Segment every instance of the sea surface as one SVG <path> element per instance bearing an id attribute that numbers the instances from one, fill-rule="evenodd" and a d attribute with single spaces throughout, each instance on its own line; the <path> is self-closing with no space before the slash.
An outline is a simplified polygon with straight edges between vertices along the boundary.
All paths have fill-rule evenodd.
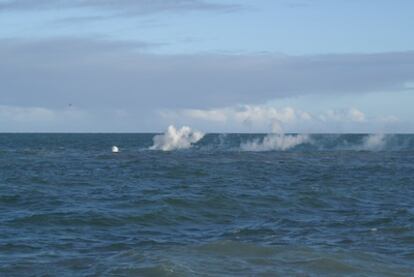
<path id="1" fill-rule="evenodd" d="M 414 276 L 414 135 L 387 135 L 341 134 L 320 135 L 212 134 L 192 136 L 174 133 L 161 135 L 155 141 L 156 134 L 0 134 L 0 276 Z M 110 153 L 113 145 L 119 146 L 119 154 Z"/>

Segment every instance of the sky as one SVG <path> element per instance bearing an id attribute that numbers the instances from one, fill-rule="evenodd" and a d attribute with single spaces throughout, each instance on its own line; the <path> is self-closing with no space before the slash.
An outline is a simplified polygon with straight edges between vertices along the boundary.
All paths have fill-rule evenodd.
<path id="1" fill-rule="evenodd" d="M 414 20 L 412 15 L 414 1 L 406 0 L 148 0 L 0 0 L 0 132 L 160 132 L 171 124 L 178 126 L 185 125 L 206 132 L 382 133 L 414 133 L 414 127 Z"/>

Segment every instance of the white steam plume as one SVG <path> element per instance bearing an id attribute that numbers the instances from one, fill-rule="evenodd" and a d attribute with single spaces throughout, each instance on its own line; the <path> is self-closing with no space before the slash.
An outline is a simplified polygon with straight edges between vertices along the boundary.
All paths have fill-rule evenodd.
<path id="1" fill-rule="evenodd" d="M 185 126 L 177 130 L 174 126 L 170 125 L 164 134 L 156 135 L 153 139 L 153 145 L 149 148 L 152 150 L 157 150 L 168 151 L 180 149 L 186 149 L 191 147 L 195 143 L 202 139 L 205 135 L 203 133 L 198 131 L 194 131 L 189 127 Z"/>
<path id="2" fill-rule="evenodd" d="M 363 150 L 378 151 L 384 149 L 384 148 L 386 144 L 386 135 L 382 134 L 372 134 L 364 138 L 363 145 L 362 143 L 361 150 Z"/>
<path id="3" fill-rule="evenodd" d="M 282 150 L 287 150 L 301 144 L 309 142 L 309 136 L 300 134 L 301 135 L 296 135 L 274 134 L 268 134 L 261 140 L 257 139 L 246 143 L 241 143 L 241 149 L 247 151 L 263 151 Z"/>
<path id="4" fill-rule="evenodd" d="M 247 151 L 262 151 L 283 150 L 281 151 L 287 150 L 301 144 L 305 143 L 309 141 L 309 136 L 301 134 L 295 135 L 285 135 L 283 132 L 283 128 L 282 123 L 278 120 L 274 120 L 272 124 L 272 133 L 265 136 L 262 140 L 256 139 L 252 141 L 240 144 L 241 149 Z"/>

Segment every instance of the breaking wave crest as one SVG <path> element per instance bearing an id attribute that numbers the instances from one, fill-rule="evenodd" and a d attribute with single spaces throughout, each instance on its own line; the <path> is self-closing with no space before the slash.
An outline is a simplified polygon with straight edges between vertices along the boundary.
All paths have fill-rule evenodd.
<path id="1" fill-rule="evenodd" d="M 282 151 L 290 149 L 302 144 L 309 142 L 309 135 L 296 135 L 274 134 L 267 134 L 262 140 L 258 139 L 244 143 L 240 145 L 241 150 L 248 151 L 265 151 L 280 150 Z"/>
<path id="2" fill-rule="evenodd" d="M 182 149 L 187 149 L 191 147 L 195 143 L 196 143 L 204 137 L 204 133 L 197 131 L 193 131 L 189 126 L 184 126 L 178 129 L 171 125 L 167 129 L 163 134 L 156 135 L 153 139 L 153 145 L 149 148 L 152 150 L 157 150 L 168 151 Z"/>

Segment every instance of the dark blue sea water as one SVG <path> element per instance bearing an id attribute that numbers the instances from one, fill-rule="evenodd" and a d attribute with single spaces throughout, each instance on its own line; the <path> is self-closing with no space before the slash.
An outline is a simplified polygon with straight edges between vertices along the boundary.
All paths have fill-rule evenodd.
<path id="1" fill-rule="evenodd" d="M 276 136 L 228 134 L 208 134 L 190 148 L 170 151 L 150 150 L 155 134 L 0 134 L 0 276 L 414 276 L 414 135 L 343 135 Z M 111 154 L 111 145 L 117 145 L 122 152 Z"/>

